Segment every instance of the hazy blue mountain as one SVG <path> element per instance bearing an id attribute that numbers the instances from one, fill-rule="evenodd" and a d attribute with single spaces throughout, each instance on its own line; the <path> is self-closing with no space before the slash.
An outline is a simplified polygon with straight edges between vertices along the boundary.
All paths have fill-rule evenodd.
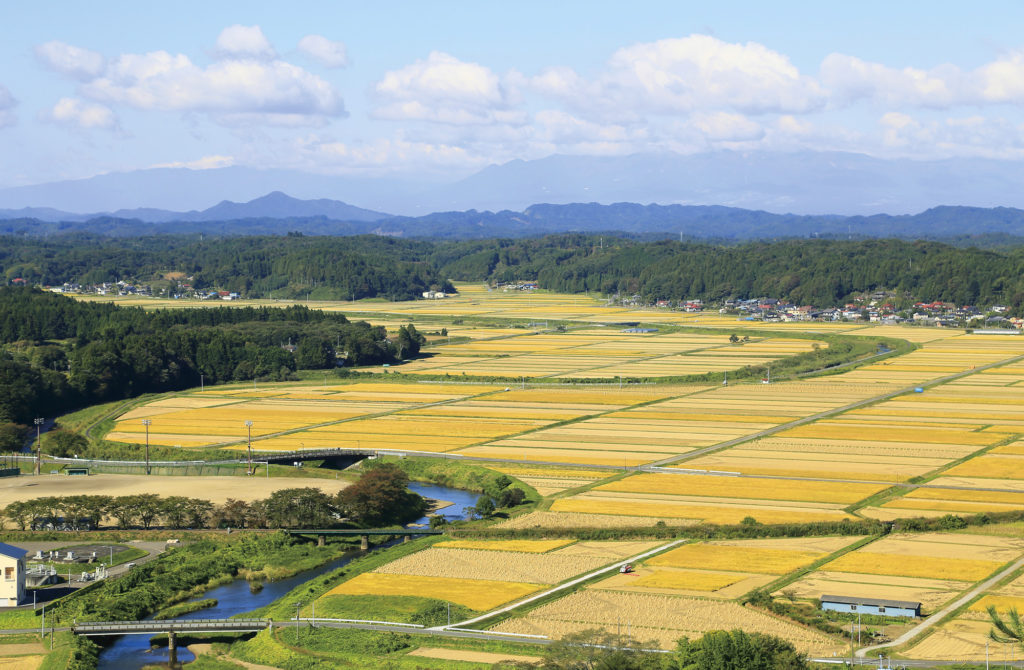
<path id="1" fill-rule="evenodd" d="M 178 212 L 151 208 L 123 209 L 108 213 L 76 214 L 48 208 L 25 208 L 17 210 L 0 210 L 0 219 L 15 219 L 30 218 L 52 222 L 82 222 L 100 218 L 111 218 L 123 220 L 136 220 L 150 223 L 232 221 L 251 219 L 273 219 L 278 220 L 319 217 L 335 221 L 374 221 L 390 217 L 391 215 L 361 208 L 339 201 L 325 199 L 311 200 L 301 200 L 276 191 L 244 203 L 238 203 L 225 200 L 214 206 L 201 211 Z"/>
<path id="2" fill-rule="evenodd" d="M 585 202 L 608 204 L 620 202 L 725 206 L 778 213 L 859 215 L 910 214 L 941 205 L 1024 208 L 1024 173 L 1019 162 L 984 159 L 961 159 L 937 161 L 886 160 L 853 153 L 811 151 L 784 153 L 723 151 L 692 155 L 652 153 L 607 157 L 555 155 L 532 161 L 517 160 L 485 168 L 470 176 L 454 175 L 444 184 L 417 178 L 325 176 L 286 170 L 265 170 L 237 167 L 203 170 L 164 168 L 103 175 L 83 180 L 0 189 L 0 208 L 19 210 L 26 207 L 51 208 L 68 212 L 102 212 L 151 220 L 171 220 L 158 210 L 177 213 L 171 218 L 189 217 L 226 201 L 244 203 L 278 190 L 300 200 L 330 199 L 370 210 L 413 216 L 456 211 L 522 211 L 534 203 L 563 204 Z M 251 216 L 225 206 L 219 217 Z M 353 215 L 331 211 L 321 214 L 330 218 Z"/>
<path id="3" fill-rule="evenodd" d="M 318 175 L 291 170 L 265 170 L 243 167 L 228 167 L 219 169 L 197 170 L 182 168 L 159 168 L 100 175 L 90 178 L 0 189 L 0 208 L 47 207 L 72 212 L 116 212 L 141 208 L 177 212 L 202 211 L 225 201 L 246 202 L 274 191 L 282 191 L 297 199 L 316 199 L 327 198 L 357 203 L 360 207 L 377 208 L 391 212 L 407 211 L 383 206 L 395 192 L 417 195 L 427 185 L 398 179 L 360 178 Z M 410 213 L 421 211 L 413 208 Z"/>

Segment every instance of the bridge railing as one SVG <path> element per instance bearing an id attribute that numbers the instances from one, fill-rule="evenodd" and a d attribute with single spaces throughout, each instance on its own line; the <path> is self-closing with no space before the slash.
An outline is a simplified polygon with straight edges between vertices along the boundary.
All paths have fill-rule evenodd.
<path id="1" fill-rule="evenodd" d="M 88 622 L 76 623 L 71 629 L 76 634 L 84 635 L 146 633 L 154 632 L 215 631 L 241 631 L 260 630 L 271 625 L 271 619 L 169 619 L 165 620 Z"/>

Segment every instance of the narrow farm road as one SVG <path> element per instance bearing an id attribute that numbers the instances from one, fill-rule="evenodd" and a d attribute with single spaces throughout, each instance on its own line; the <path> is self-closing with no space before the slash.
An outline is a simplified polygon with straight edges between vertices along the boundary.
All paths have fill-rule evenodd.
<path id="1" fill-rule="evenodd" d="M 891 642 L 866 647 L 856 650 L 855 655 L 862 658 L 873 651 L 902 645 L 939 623 L 949 613 L 962 606 L 981 593 L 994 585 L 1014 571 L 1024 566 L 1024 557 L 1022 557 L 998 573 L 968 591 L 963 595 L 947 605 L 942 609 L 927 618 L 919 624 Z"/>
<path id="2" fill-rule="evenodd" d="M 624 565 L 638 561 L 676 546 L 691 541 L 688 537 L 668 543 L 605 567 L 588 573 L 569 581 L 503 607 L 473 618 L 447 626 L 438 626 L 433 629 L 440 630 L 458 629 L 510 611 L 562 591 L 572 588 L 597 576 L 618 570 Z"/>

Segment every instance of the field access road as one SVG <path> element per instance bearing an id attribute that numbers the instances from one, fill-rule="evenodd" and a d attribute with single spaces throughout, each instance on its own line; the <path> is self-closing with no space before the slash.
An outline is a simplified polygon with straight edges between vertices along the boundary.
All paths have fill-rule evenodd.
<path id="1" fill-rule="evenodd" d="M 998 361 L 919 384 L 917 384 L 855 402 L 844 406 L 821 412 L 751 434 L 745 435 L 731 440 L 653 462 L 638 468 L 640 470 L 667 465 L 671 463 L 688 460 L 709 453 L 721 450 L 813 422 L 912 392 L 917 388 L 928 388 L 940 385 L 993 368 L 1024 360 L 1024 354 Z"/>
<path id="2" fill-rule="evenodd" d="M 855 655 L 862 658 L 872 651 L 903 645 L 924 632 L 938 623 L 951 612 L 962 606 L 981 593 L 990 588 L 1016 570 L 1024 566 L 1024 556 L 995 575 L 974 587 L 957 599 L 947 605 L 942 609 L 928 617 L 919 624 L 891 642 L 866 647 L 856 650 Z"/>

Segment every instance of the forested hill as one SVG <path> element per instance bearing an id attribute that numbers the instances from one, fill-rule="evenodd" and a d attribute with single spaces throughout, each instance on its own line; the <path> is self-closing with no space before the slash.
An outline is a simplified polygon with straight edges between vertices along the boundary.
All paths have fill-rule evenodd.
<path id="1" fill-rule="evenodd" d="M 471 210 L 433 213 L 416 217 L 386 217 L 375 220 L 333 218 L 326 216 L 269 216 L 238 218 L 229 214 L 238 210 L 222 209 L 225 218 L 217 220 L 162 220 L 148 222 L 116 216 L 104 216 L 86 220 L 50 222 L 29 218 L 0 219 L 0 234 L 46 235 L 73 232 L 119 237 L 134 237 L 163 234 L 252 235 L 281 235 L 291 231 L 307 234 L 344 236 L 376 233 L 388 236 L 451 239 L 519 238 L 567 232 L 591 233 L 613 231 L 635 235 L 654 235 L 700 239 L 740 240 L 818 237 L 842 239 L 857 238 L 945 239 L 966 235 L 1005 235 L 1024 237 L 1024 211 L 1015 208 L 937 207 L 912 215 L 887 215 L 858 216 L 782 214 L 722 206 L 573 203 L 557 205 L 537 204 L 520 211 L 503 210 L 495 212 Z"/>
<path id="2" fill-rule="evenodd" d="M 432 256 L 443 275 L 457 281 L 485 278 L 495 281 L 535 278 L 544 289 L 567 292 L 597 291 L 607 294 L 641 295 L 645 300 L 695 298 L 705 299 L 773 297 L 821 307 L 840 304 L 853 294 L 889 288 L 919 299 L 948 301 L 963 305 L 1006 303 L 1019 312 L 1024 298 L 1024 247 L 1004 253 L 967 248 L 960 249 L 933 242 L 797 240 L 727 246 L 666 241 L 645 243 L 605 237 L 562 235 L 535 240 L 491 241 L 440 246 Z"/>
<path id="3" fill-rule="evenodd" d="M 167 236 L 117 239 L 71 235 L 42 238 L 15 236 L 0 237 L 0 269 L 8 281 L 18 276 L 30 284 L 58 285 L 71 280 L 84 285 L 132 279 L 155 280 L 166 272 L 182 273 L 195 288 L 211 287 L 238 292 L 250 297 L 308 297 L 325 300 L 384 298 L 391 300 L 412 300 L 431 288 L 453 290 L 427 261 L 425 251 L 433 247 L 419 242 L 376 236 L 340 237 L 308 237 L 294 234 L 283 236 L 218 238 L 209 239 L 204 236 Z"/>
<path id="4" fill-rule="evenodd" d="M 47 238 L 0 237 L 0 270 L 8 281 L 20 276 L 30 283 L 57 284 L 74 281 L 84 284 L 128 279 L 174 289 L 174 282 L 162 279 L 175 272 L 195 286 L 239 291 L 246 297 L 337 299 L 376 297 L 411 300 L 432 287 L 450 290 L 449 280 L 509 282 L 517 280 L 538 280 L 542 288 L 566 292 L 596 291 L 608 294 L 641 295 L 645 300 L 695 298 L 706 299 L 773 297 L 823 307 L 841 304 L 853 294 L 887 288 L 924 301 L 942 300 L 964 305 L 1006 303 L 1019 313 L 1024 297 L 1024 246 L 997 252 L 934 243 L 893 240 L 840 241 L 812 239 L 722 245 L 671 241 L 645 242 L 614 237 L 567 234 L 540 238 L 461 241 L 400 240 L 370 236 L 345 238 L 296 236 L 210 239 L 163 237 L 116 240 L 72 236 Z"/>
<path id="5" fill-rule="evenodd" d="M 201 375 L 206 384 L 253 379 L 288 379 L 297 368 L 334 369 L 337 362 L 356 365 L 390 363 L 416 354 L 424 340 L 412 326 L 402 326 L 394 342 L 388 340 L 385 328 L 362 322 L 350 323 L 343 314 L 294 306 L 286 308 L 214 307 L 206 309 L 145 311 L 137 307 L 121 307 L 106 303 L 88 303 L 25 287 L 0 287 L 0 408 L 0 438 L 5 422 L 27 423 L 36 416 L 49 416 L 70 408 L 148 393 L 175 390 L 200 385 Z"/>

